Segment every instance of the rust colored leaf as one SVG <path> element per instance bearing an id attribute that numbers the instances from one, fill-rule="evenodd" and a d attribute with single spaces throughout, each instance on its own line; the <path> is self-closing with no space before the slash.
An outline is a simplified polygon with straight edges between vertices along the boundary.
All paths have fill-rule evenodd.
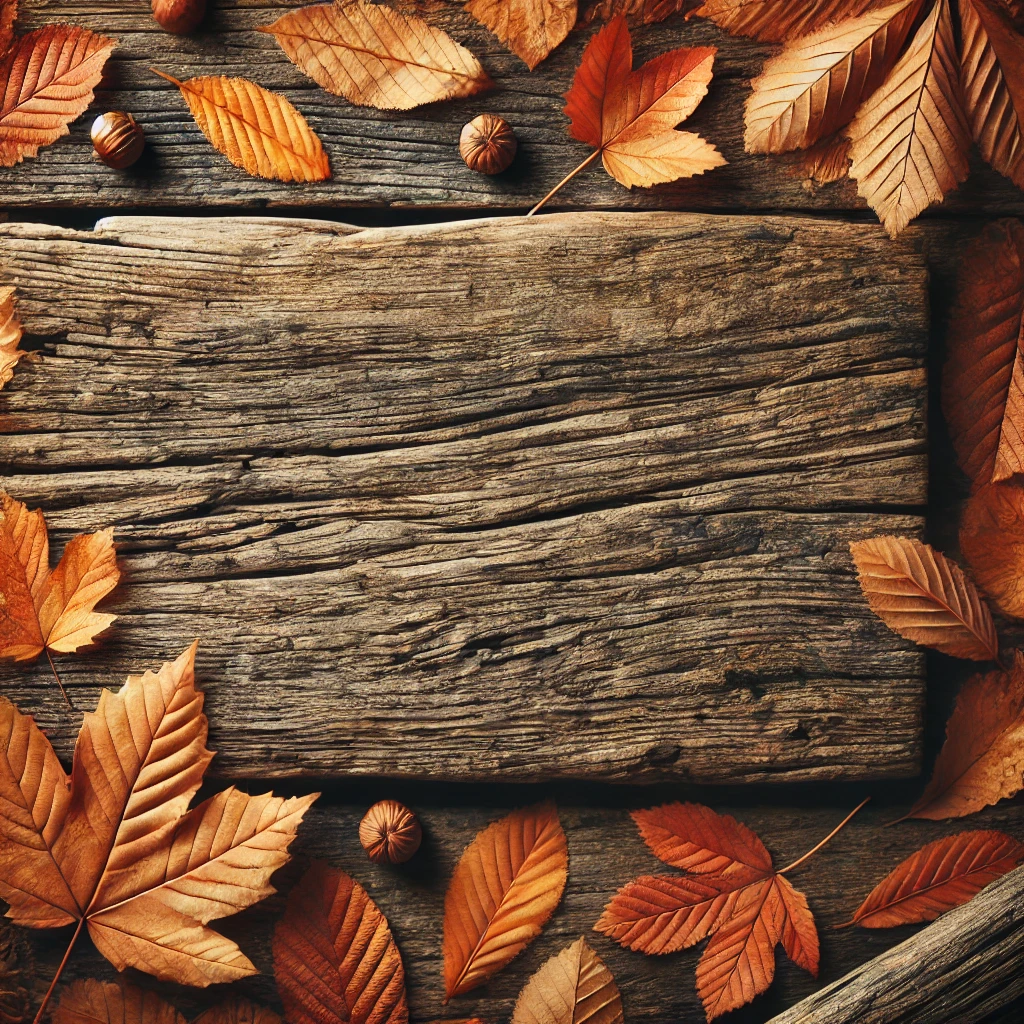
<path id="1" fill-rule="evenodd" d="M 766 0 L 705 0 L 701 7 L 686 17 L 694 15 L 711 19 L 720 27 L 735 35 L 750 36 L 765 42 L 784 42 L 804 36 L 837 22 L 883 8 L 894 0 Z"/>
<path id="2" fill-rule="evenodd" d="M 431 102 L 475 95 L 493 84 L 475 56 L 439 29 L 414 16 L 407 16 L 389 8 L 359 0 L 343 5 L 320 5 L 293 10 L 260 30 L 273 34 L 289 58 L 321 87 L 355 104 L 385 109 L 409 109 Z"/>
<path id="3" fill-rule="evenodd" d="M 519 994 L 510 1024 L 623 1024 L 622 999 L 611 973 L 592 948 L 581 937 L 548 961 L 534 974 Z"/>
<path id="4" fill-rule="evenodd" d="M 196 122 L 212 145 L 235 165 L 255 176 L 287 182 L 304 182 L 325 180 L 330 177 L 330 165 L 321 143 L 304 118 L 288 100 L 243 78 L 202 77 L 183 82 L 157 70 L 158 75 L 178 87 Z"/>
<path id="5" fill-rule="evenodd" d="M 983 488 L 972 497 L 965 508 L 960 528 L 961 552 L 980 588 L 1004 614 L 1024 619 L 1024 491 L 1015 484 L 993 484 Z"/>
<path id="6" fill-rule="evenodd" d="M 195 1018 L 192 1024 L 283 1024 L 280 1016 L 269 1008 L 252 1002 L 244 998 L 236 997 L 219 1004 L 205 1011 Z"/>
<path id="7" fill-rule="evenodd" d="M 849 169 L 849 140 L 838 134 L 824 139 L 809 148 L 792 153 L 787 164 L 788 171 L 796 177 L 802 178 L 814 186 L 821 186 L 832 183 L 846 177 Z"/>
<path id="8" fill-rule="evenodd" d="M 990 611 L 960 568 L 931 546 L 910 538 L 883 536 L 850 543 L 850 550 L 858 571 L 859 582 L 872 610 L 893 630 L 908 639 L 953 656 L 981 661 L 998 659 L 998 642 Z"/>
<path id="9" fill-rule="evenodd" d="M 27 157 L 36 157 L 39 149 L 54 142 L 69 131 L 68 125 L 84 112 L 93 98 L 93 91 L 100 81 L 105 63 L 116 44 L 114 40 L 78 27 L 61 24 L 50 24 L 21 36 L 0 59 L 0 79 L 5 85 L 0 102 L 0 166 L 13 166 Z"/>
<path id="10" fill-rule="evenodd" d="M 0 0 L 0 56 L 4 53 L 12 43 L 14 36 L 13 28 L 17 15 L 17 0 Z"/>
<path id="11" fill-rule="evenodd" d="M 576 21 L 577 0 L 470 0 L 464 7 L 470 15 L 489 29 L 533 70 L 542 61 L 564 40 Z"/>
<path id="12" fill-rule="evenodd" d="M 947 359 L 943 374 L 943 409 L 962 468 L 976 490 L 992 481 L 1003 481 L 1024 471 L 1024 327 L 1024 226 L 1012 219 L 990 224 L 964 255 L 950 327 Z"/>
<path id="13" fill-rule="evenodd" d="M 937 0 L 907 49 L 881 86 L 866 100 L 849 126 L 852 162 L 850 173 L 858 182 L 858 192 L 876 212 L 890 235 L 896 237 L 925 207 L 943 200 L 945 194 L 967 178 L 970 132 L 962 106 L 962 94 L 953 25 L 948 0 Z"/>
<path id="14" fill-rule="evenodd" d="M 284 915 L 275 928 L 273 943 L 274 973 L 289 1024 L 329 1024 L 340 1021 L 352 1024 L 405 1024 L 408 1020 L 404 970 L 400 954 L 384 916 L 362 887 L 346 873 L 317 860 L 291 892 Z"/>
<path id="15" fill-rule="evenodd" d="M 166 980 L 200 986 L 230 981 L 256 972 L 236 944 L 206 926 L 209 921 L 234 914 L 273 893 L 268 878 L 289 859 L 287 851 L 304 814 L 316 795 L 284 800 L 269 794 L 250 796 L 231 788 L 188 810 L 213 754 L 205 748 L 207 727 L 202 694 L 194 687 L 195 643 L 174 662 L 130 678 L 116 694 L 103 690 L 96 712 L 84 715 L 70 778 L 65 775 L 51 747 L 32 719 L 0 699 L 0 896 L 9 903 L 8 917 L 21 926 L 38 928 L 77 924 L 71 945 L 85 927 L 97 948 L 119 971 L 131 966 Z"/>
<path id="16" fill-rule="evenodd" d="M 17 315 L 15 301 L 15 288 L 3 286 L 0 290 L 0 391 L 12 379 L 16 365 L 27 353 L 18 347 L 23 335 L 22 325 Z"/>
<path id="17" fill-rule="evenodd" d="M 583 28 L 591 26 L 595 22 L 607 22 L 617 16 L 625 16 L 630 25 L 646 25 L 661 22 L 673 14 L 693 9 L 702 0 L 597 0 L 588 5 L 578 20 L 577 27 Z"/>
<path id="18" fill-rule="evenodd" d="M 782 53 L 767 61 L 746 102 L 745 148 L 752 153 L 780 153 L 808 147 L 845 126 L 853 117 L 862 101 L 879 87 L 896 62 L 922 6 L 922 0 L 896 0 L 888 6 L 825 27 L 786 46 Z"/>
<path id="19" fill-rule="evenodd" d="M 52 1024 L 187 1024 L 184 1016 L 156 993 L 133 985 L 121 978 L 116 982 L 103 982 L 92 978 L 74 982 L 63 991 L 59 1002 L 51 1015 Z"/>
<path id="20" fill-rule="evenodd" d="M 483 829 L 464 852 L 450 882 L 445 900 L 443 953 L 446 994 L 448 999 L 477 987 L 512 960 L 539 934 L 559 902 L 566 882 L 568 865 L 566 841 L 554 803 L 547 802 L 517 811 Z"/>
<path id="21" fill-rule="evenodd" d="M 989 883 L 1024 862 L 1024 844 L 999 831 L 971 831 L 947 837 L 927 845 L 903 862 L 872 891 L 855 913 L 852 922 L 867 928 L 885 928 L 934 920 L 943 913 L 968 901 Z"/>

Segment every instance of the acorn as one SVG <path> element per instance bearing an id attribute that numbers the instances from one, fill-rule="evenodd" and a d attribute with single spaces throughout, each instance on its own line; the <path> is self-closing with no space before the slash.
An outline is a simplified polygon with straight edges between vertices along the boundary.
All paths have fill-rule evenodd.
<path id="1" fill-rule="evenodd" d="M 395 800 L 382 800 L 372 806 L 361 821 L 359 828 L 360 841 L 371 861 L 380 864 L 400 864 L 409 860 L 419 848 L 422 838 L 421 826 L 413 813 L 405 806 Z"/>
<path id="2" fill-rule="evenodd" d="M 186 34 L 196 29 L 205 16 L 206 10 L 206 0 L 152 0 L 152 10 L 154 18 L 160 26 L 169 32 L 176 34 Z"/>
<path id="3" fill-rule="evenodd" d="M 143 130 L 130 113 L 113 111 L 102 114 L 95 119 L 92 126 L 91 137 L 97 157 L 110 167 L 121 170 L 129 167 L 137 161 L 143 152 L 145 142 Z"/>
<path id="4" fill-rule="evenodd" d="M 478 116 L 464 126 L 461 133 L 459 147 L 462 158 L 470 169 L 488 175 L 495 175 L 507 169 L 514 159 L 517 149 L 517 139 L 512 129 L 504 119 L 494 114 L 485 113 Z"/>

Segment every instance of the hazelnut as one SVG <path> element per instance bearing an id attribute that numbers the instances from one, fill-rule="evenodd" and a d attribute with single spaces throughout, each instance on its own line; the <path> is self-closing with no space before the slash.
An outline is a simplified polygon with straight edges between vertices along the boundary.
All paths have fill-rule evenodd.
<path id="1" fill-rule="evenodd" d="M 513 130 L 503 118 L 489 113 L 485 113 L 478 116 L 464 126 L 460 136 L 460 154 L 469 168 L 480 173 L 491 175 L 497 174 L 508 168 L 515 156 L 517 148 L 517 141 Z"/>
<path id="2" fill-rule="evenodd" d="M 94 121 L 91 130 L 91 137 L 97 156 L 107 165 L 116 169 L 124 169 L 134 164 L 142 154 L 145 143 L 143 130 L 130 113 L 112 111 L 100 115 Z"/>
<path id="3" fill-rule="evenodd" d="M 186 34 L 196 29 L 205 16 L 206 10 L 206 0 L 152 0 L 152 7 L 153 15 L 158 24 L 167 31 L 176 34 Z"/>
<path id="4" fill-rule="evenodd" d="M 400 864 L 409 860 L 419 848 L 422 837 L 421 827 L 415 816 L 408 808 L 394 800 L 384 800 L 372 805 L 359 825 L 359 838 L 370 860 L 376 863 Z"/>

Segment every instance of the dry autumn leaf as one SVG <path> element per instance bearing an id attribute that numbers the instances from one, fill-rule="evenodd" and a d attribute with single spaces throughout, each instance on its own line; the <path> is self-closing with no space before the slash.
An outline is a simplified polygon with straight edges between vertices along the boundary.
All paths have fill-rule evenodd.
<path id="1" fill-rule="evenodd" d="M 931 546 L 910 538 L 883 536 L 850 543 L 850 551 L 857 569 L 859 582 L 872 610 L 893 630 L 908 639 L 956 657 L 985 661 L 998 659 L 998 642 L 990 611 L 960 568 Z"/>
<path id="2" fill-rule="evenodd" d="M 4 83 L 0 104 L 0 166 L 12 167 L 27 157 L 37 157 L 39 149 L 54 142 L 69 131 L 68 125 L 85 111 L 93 98 L 93 91 L 100 81 L 106 61 L 116 44 L 114 40 L 79 27 L 52 23 L 16 39 L 0 60 L 0 83 Z"/>
<path id="3" fill-rule="evenodd" d="M 33 719 L 0 698 L 0 895 L 9 905 L 7 916 L 24 927 L 47 928 L 76 925 L 67 953 L 85 928 L 97 950 L 120 971 L 131 966 L 163 979 L 201 987 L 254 974 L 256 969 L 235 943 L 207 927 L 209 921 L 234 914 L 273 893 L 268 878 L 289 859 L 287 850 L 314 795 L 286 800 L 269 794 L 250 796 L 230 787 L 188 810 L 213 754 L 206 747 L 207 725 L 201 693 L 194 686 L 195 643 L 173 662 L 129 679 L 117 693 L 103 690 L 96 712 L 84 715 L 70 779 Z M 61 973 L 58 969 L 36 1017 L 40 1020 Z"/>
<path id="4" fill-rule="evenodd" d="M 15 301 L 15 288 L 3 286 L 0 290 L 0 391 L 12 378 L 16 365 L 27 353 L 18 347 L 23 335 L 22 325 L 17 315 Z"/>
<path id="5" fill-rule="evenodd" d="M 274 974 L 289 1024 L 405 1024 L 408 1020 L 404 972 L 401 957 L 383 914 L 360 885 L 342 871 L 317 860 L 313 864 L 289 895 L 285 913 L 275 928 L 273 942 Z"/>
<path id="6" fill-rule="evenodd" d="M 518 996 L 510 1024 L 623 1024 L 623 1014 L 621 997 L 611 972 L 582 937 L 548 961 L 532 976 Z"/>
<path id="7" fill-rule="evenodd" d="M 282 1018 L 269 1008 L 252 1002 L 246 999 L 235 997 L 208 1009 L 195 1018 L 192 1024 L 282 1024 Z"/>
<path id="8" fill-rule="evenodd" d="M 443 954 L 446 999 L 466 993 L 484 982 L 521 952 L 539 933 L 559 903 L 566 882 L 568 865 L 566 841 L 554 803 L 547 802 L 514 812 L 481 831 L 464 852 L 451 878 L 445 900 Z"/>
<path id="9" fill-rule="evenodd" d="M 791 0 L 706 0 L 699 8 L 687 15 L 707 18 L 730 33 L 752 37 L 764 42 L 783 42 L 809 34 L 848 17 L 858 17 L 866 12 L 881 9 L 894 0 L 802 0 L 798 3 Z"/>
<path id="10" fill-rule="evenodd" d="M 0 0 L 0 55 L 6 52 L 14 37 L 13 27 L 17 16 L 17 0 Z"/>
<path id="11" fill-rule="evenodd" d="M 943 913 L 968 901 L 989 883 L 1024 862 L 1024 844 L 999 831 L 971 831 L 947 837 L 924 846 L 895 869 L 872 891 L 855 913 L 851 922 L 867 928 L 884 928 L 933 920 Z"/>
<path id="12" fill-rule="evenodd" d="M 219 76 L 195 78 L 184 82 L 155 69 L 155 73 L 178 87 L 196 122 L 212 145 L 235 165 L 255 176 L 287 182 L 304 182 L 325 180 L 330 177 L 330 165 L 321 143 L 304 118 L 287 99 L 265 89 L 246 79 Z"/>
<path id="13" fill-rule="evenodd" d="M 1024 491 L 1017 485 L 991 484 L 974 494 L 966 505 L 960 527 L 960 544 L 962 554 L 980 588 L 1004 614 L 1017 618 L 1024 618 Z"/>
<path id="14" fill-rule="evenodd" d="M 849 140 L 837 133 L 822 140 L 809 148 L 791 153 L 787 167 L 790 173 L 806 180 L 815 186 L 822 186 L 839 180 L 847 175 L 849 168 Z"/>
<path id="15" fill-rule="evenodd" d="M 661 22 L 673 14 L 692 9 L 701 0 L 597 0 L 586 7 L 579 19 L 576 27 L 588 27 L 596 21 L 607 22 L 619 15 L 626 17 L 630 25 L 646 25 Z"/>
<path id="16" fill-rule="evenodd" d="M 464 9 L 474 18 L 489 29 L 533 70 L 563 41 L 575 24 L 577 12 L 577 0 L 469 0 Z"/>
<path id="17" fill-rule="evenodd" d="M 272 34 L 289 58 L 326 91 L 346 97 L 351 103 L 383 109 L 409 109 L 432 102 L 474 95 L 492 86 L 491 80 L 473 54 L 439 29 L 414 16 L 407 16 L 389 8 L 358 0 L 342 5 L 319 5 L 291 11 L 272 24 L 259 30 Z"/>

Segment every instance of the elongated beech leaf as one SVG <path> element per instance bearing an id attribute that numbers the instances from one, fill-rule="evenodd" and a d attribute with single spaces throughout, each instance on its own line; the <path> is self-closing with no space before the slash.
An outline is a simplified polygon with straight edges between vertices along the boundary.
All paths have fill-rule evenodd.
<path id="1" fill-rule="evenodd" d="M 722 28 L 734 34 L 749 36 L 767 42 L 786 42 L 807 35 L 846 18 L 857 17 L 869 11 L 881 9 L 894 0 L 706 0 L 701 6 L 687 15 L 709 18 Z"/>
<path id="2" fill-rule="evenodd" d="M 466 11 L 489 29 L 533 70 L 556 47 L 564 40 L 576 21 L 577 0 L 470 0 L 465 6 Z"/>
<path id="3" fill-rule="evenodd" d="M 1017 618 L 1024 618 L 1024 489 L 1014 483 L 988 485 L 972 496 L 965 507 L 960 526 L 960 541 L 962 554 L 980 588 L 1004 614 Z"/>
<path id="4" fill-rule="evenodd" d="M 578 26 L 587 27 L 596 22 L 606 22 L 619 15 L 626 17 L 630 25 L 644 25 L 658 23 L 675 14 L 691 8 L 697 0 L 596 0 L 586 7 L 580 16 Z"/>

